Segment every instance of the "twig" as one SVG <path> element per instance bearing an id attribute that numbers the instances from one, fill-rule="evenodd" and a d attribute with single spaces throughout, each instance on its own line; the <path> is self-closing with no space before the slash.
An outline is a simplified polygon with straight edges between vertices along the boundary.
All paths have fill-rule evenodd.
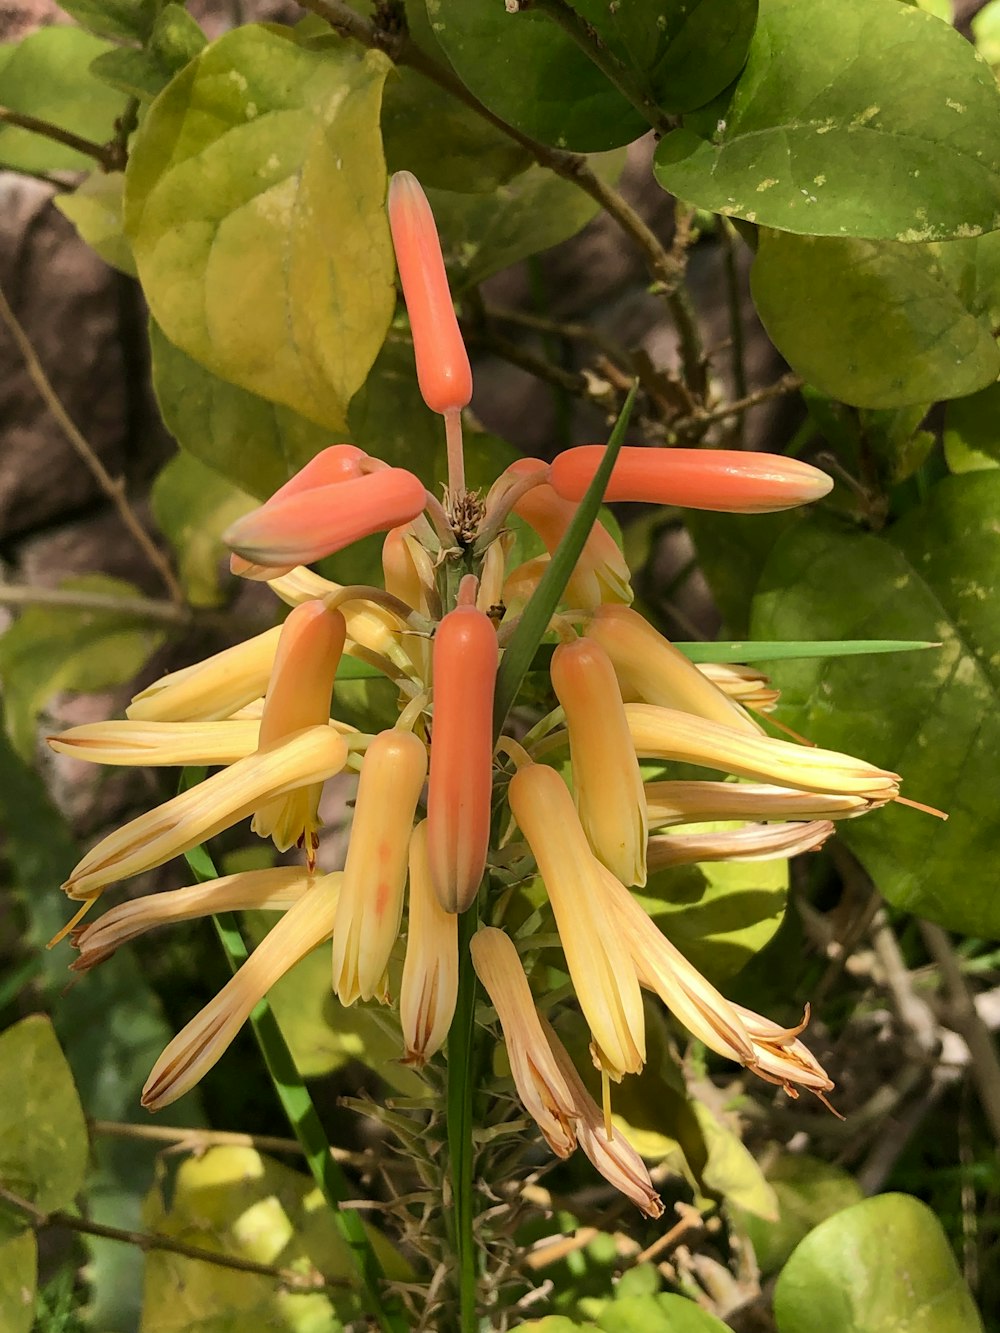
<path id="1" fill-rule="evenodd" d="M 918 1054 L 928 1065 L 936 1062 L 941 1043 L 939 1026 L 931 1006 L 916 991 L 913 977 L 908 969 L 886 912 L 883 908 L 876 912 L 872 922 L 871 935 L 872 943 L 884 980 L 898 1017 L 912 1040 Z"/>
<path id="2" fill-rule="evenodd" d="M 85 438 L 70 417 L 54 389 L 25 331 L 13 311 L 4 293 L 0 288 L 0 316 L 10 332 L 21 353 L 35 387 L 78 455 L 86 465 L 116 509 L 123 523 L 149 561 L 159 573 L 172 601 L 180 607 L 185 606 L 185 595 L 169 563 L 145 530 L 126 498 L 123 483 L 112 478 Z"/>
<path id="3" fill-rule="evenodd" d="M 795 392 L 801 388 L 804 380 L 793 373 L 787 373 L 770 385 L 754 391 L 739 399 L 710 408 L 692 413 L 689 417 L 680 419 L 672 423 L 674 430 L 681 431 L 688 427 L 701 427 L 747 411 L 769 400 Z"/>
<path id="4" fill-rule="evenodd" d="M 600 349 L 610 360 L 625 362 L 629 361 L 625 351 L 603 335 L 599 330 L 589 325 L 570 321 L 564 322 L 529 312 L 503 307 L 483 305 L 482 312 L 484 318 L 498 322 L 511 324 L 541 333 L 549 334 L 567 341 L 578 341 L 588 343 Z M 633 375 L 629 374 L 627 382 L 630 386 Z"/>
<path id="5" fill-rule="evenodd" d="M 157 1232 L 138 1232 L 105 1225 L 58 1210 L 47 1212 L 1 1185 L 0 1199 L 29 1217 L 35 1230 L 60 1227 L 88 1235 L 133 1245 L 145 1252 L 166 1251 L 221 1267 L 272 1278 L 281 1285 L 291 1290 L 306 1291 L 340 1290 L 352 1285 L 347 1279 L 327 1277 L 317 1272 L 306 1274 L 200 1248 Z"/>
<path id="6" fill-rule="evenodd" d="M 738 400 L 746 398 L 748 393 L 745 362 L 745 349 L 735 241 L 737 234 L 731 222 L 721 217 L 719 233 L 724 270 L 731 343 L 731 368 L 735 392 Z M 741 415 L 734 426 L 734 435 L 737 441 L 743 441 L 743 420 Z"/>
<path id="7" fill-rule="evenodd" d="M 85 590 L 59 589 L 21 585 L 0 585 L 0 605 L 13 606 L 45 606 L 109 612 L 172 625 L 190 625 L 194 619 L 192 608 L 163 600 L 140 598 L 128 598 Z"/>
<path id="8" fill-rule="evenodd" d="M 240 1132 L 139 1124 L 94 1119 L 88 1122 L 91 1133 L 114 1137 L 174 1144 L 180 1150 L 200 1153 L 211 1147 L 220 1146 L 250 1147 L 261 1152 L 286 1153 L 301 1156 L 304 1151 L 298 1140 L 273 1135 L 254 1135 Z M 361 1169 L 371 1168 L 370 1154 L 354 1153 L 331 1146 L 330 1151 L 334 1160 Z"/>
<path id="9" fill-rule="evenodd" d="M 92 158 L 99 163 L 104 171 L 112 171 L 115 165 L 112 154 L 107 145 L 101 145 L 81 137 L 59 126 L 33 116 L 17 112 L 0 106 L 0 121 L 36 134 L 63 145 Z"/>
<path id="10" fill-rule="evenodd" d="M 482 328 L 466 333 L 466 339 L 470 345 L 492 352 L 503 360 L 517 366 L 532 375 L 575 397 L 599 402 L 608 407 L 606 394 L 595 396 L 585 375 L 568 371 L 498 333 Z"/>

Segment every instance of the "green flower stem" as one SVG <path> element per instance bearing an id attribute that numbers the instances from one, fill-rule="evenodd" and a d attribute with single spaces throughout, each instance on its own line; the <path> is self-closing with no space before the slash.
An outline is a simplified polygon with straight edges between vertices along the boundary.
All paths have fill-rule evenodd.
<path id="1" fill-rule="evenodd" d="M 474 1164 L 472 1104 L 478 1065 L 474 1019 L 477 981 L 472 962 L 470 943 L 479 925 L 477 905 L 473 906 L 459 917 L 459 979 L 456 1009 L 448 1039 L 447 1128 L 453 1199 L 454 1233 L 456 1250 L 459 1298 L 459 1327 L 462 1333 L 475 1333 L 478 1328 L 477 1299 L 478 1256 L 474 1228 L 473 1170 Z"/>

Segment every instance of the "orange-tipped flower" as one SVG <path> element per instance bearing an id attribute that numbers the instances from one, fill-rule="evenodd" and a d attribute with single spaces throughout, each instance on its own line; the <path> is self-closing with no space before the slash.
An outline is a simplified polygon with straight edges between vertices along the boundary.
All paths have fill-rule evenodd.
<path id="1" fill-rule="evenodd" d="M 432 410 L 442 414 L 464 408 L 472 397 L 472 378 L 470 364 L 454 310 L 435 222 L 426 196 L 416 177 L 406 170 L 393 175 L 388 191 L 388 214 L 400 278 L 412 332 L 418 381 L 422 397 Z"/>
<path id="2" fill-rule="evenodd" d="M 412 520 L 421 512 L 427 500 L 424 486 L 414 474 L 399 468 L 387 468 L 336 484 L 313 487 L 265 505 L 236 521 L 223 535 L 223 541 L 245 559 L 257 565 L 283 567 L 307 564 L 340 550 L 362 538 Z"/>
<path id="3" fill-rule="evenodd" d="M 426 746 L 411 732 L 391 728 L 379 734 L 368 746 L 362 767 L 333 938 L 333 988 L 343 1004 L 352 1005 L 357 998 L 385 997 L 384 978 L 390 955 L 399 932 L 413 818 L 427 771 Z"/>
<path id="4" fill-rule="evenodd" d="M 764 453 L 699 449 L 650 449 L 632 446 L 621 448 L 604 496 L 607 502 L 638 501 L 722 512 L 763 513 L 779 511 L 818 500 L 831 491 L 833 479 L 817 469 L 794 458 Z M 560 454 L 551 465 L 550 481 L 556 492 L 566 500 L 581 501 L 605 454 L 604 445 L 574 447 Z"/>
<path id="5" fill-rule="evenodd" d="M 646 881 L 646 805 L 641 776 L 612 663 L 601 644 L 585 637 L 558 646 L 553 654 L 550 671 L 553 688 L 564 710 L 569 738 L 575 796 L 581 823 L 594 854 L 625 884 L 643 886 Z"/>
<path id="6" fill-rule="evenodd" d="M 486 614 L 472 606 L 459 606 L 442 618 L 434 638 L 433 655 L 434 706 L 428 798 L 428 852 L 432 876 L 442 907 L 451 912 L 463 912 L 473 901 L 483 875 L 489 843 L 493 748 L 492 715 L 498 652 L 495 628 Z"/>
<path id="7" fill-rule="evenodd" d="M 458 986 L 458 916 L 441 908 L 431 877 L 427 851 L 427 821 L 422 821 L 412 832 L 409 855 L 408 932 L 400 995 L 400 1019 L 406 1050 L 405 1062 L 420 1067 L 444 1044 L 454 1015 Z"/>

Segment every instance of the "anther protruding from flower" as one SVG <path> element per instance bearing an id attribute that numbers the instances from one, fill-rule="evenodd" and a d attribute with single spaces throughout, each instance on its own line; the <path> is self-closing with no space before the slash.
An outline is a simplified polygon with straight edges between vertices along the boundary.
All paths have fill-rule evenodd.
<path id="1" fill-rule="evenodd" d="M 512 1073 L 521 1101 L 538 1124 L 552 1151 L 562 1158 L 568 1157 L 576 1147 L 575 1125 L 577 1116 L 573 1095 L 544 1032 L 532 998 L 528 982 L 514 944 L 503 931 L 484 926 L 472 938 L 470 948 L 475 970 L 495 1009 L 503 1031 Z"/>
<path id="2" fill-rule="evenodd" d="M 125 712 L 130 720 L 161 722 L 207 721 L 227 718 L 265 693 L 281 631 L 279 625 L 189 667 L 165 675 L 135 696 Z"/>
<path id="3" fill-rule="evenodd" d="M 636 752 L 642 757 L 666 759 L 702 765 L 757 780 L 772 781 L 807 791 L 863 796 L 878 804 L 893 799 L 898 793 L 899 776 L 848 755 L 761 736 L 752 736 L 708 720 L 698 719 L 680 711 L 643 704 L 626 704 L 625 710 Z"/>
<path id="4" fill-rule="evenodd" d="M 725 820 L 826 819 L 849 818 L 872 810 L 874 802 L 862 796 L 804 792 L 773 785 L 710 781 L 664 781 L 645 784 L 648 821 L 650 828 Z"/>
<path id="5" fill-rule="evenodd" d="M 588 636 L 600 643 L 609 656 L 623 694 L 628 699 L 681 710 L 757 736 L 761 731 L 759 724 L 719 689 L 688 659 L 638 613 L 626 606 L 604 605 L 596 610 L 587 627 Z"/>
<path id="6" fill-rule="evenodd" d="M 458 916 L 441 908 L 431 877 L 427 851 L 427 822 L 423 821 L 414 828 L 411 838 L 409 855 L 408 931 L 400 994 L 400 1019 L 406 1050 L 405 1063 L 421 1067 L 445 1043 L 455 1010 L 458 985 Z"/>
<path id="7" fill-rule="evenodd" d="M 745 707 L 752 708 L 759 712 L 771 712 L 780 699 L 780 691 L 773 687 L 768 676 L 755 667 L 742 664 L 724 663 L 698 663 L 696 669 L 727 696 Z"/>
<path id="8" fill-rule="evenodd" d="M 344 738 L 328 725 L 308 728 L 233 764 L 110 834 L 83 857 L 62 887 L 72 899 L 94 899 L 107 885 L 159 865 L 245 818 L 264 802 L 300 787 L 325 780 L 343 768 L 349 752 Z"/>
<path id="9" fill-rule="evenodd" d="M 570 746 L 575 797 L 581 823 L 594 854 L 625 884 L 643 886 L 646 881 L 646 805 L 642 780 L 611 659 L 600 643 L 586 636 L 555 648 L 550 669 L 553 688 L 564 710 Z"/>
<path id="10" fill-rule="evenodd" d="M 600 1174 L 641 1209 L 646 1216 L 658 1219 L 664 1211 L 662 1201 L 654 1188 L 648 1171 L 640 1156 L 619 1131 L 609 1138 L 605 1124 L 604 1113 L 588 1092 L 567 1050 L 549 1023 L 541 1017 L 541 1025 L 557 1064 L 573 1096 L 573 1104 L 578 1118 L 575 1125 L 579 1146 Z"/>
<path id="11" fill-rule="evenodd" d="M 479 609 L 489 614 L 503 605 L 503 592 L 506 570 L 506 561 L 515 540 L 515 533 L 506 530 L 488 544 L 484 555 L 476 604 Z"/>
<path id="12" fill-rule="evenodd" d="M 493 762 L 493 706 L 498 652 L 495 628 L 487 615 L 472 605 L 459 605 L 441 620 L 433 641 L 433 716 L 428 797 L 427 843 L 431 873 L 442 908 L 450 912 L 464 912 L 474 900 L 484 873 L 489 841 Z"/>
<path id="13" fill-rule="evenodd" d="M 624 941 L 615 929 L 609 929 L 602 875 L 609 874 L 591 851 L 567 786 L 553 769 L 539 764 L 529 764 L 519 769 L 509 783 L 510 808 L 533 854 L 550 901 L 569 970 L 580 1005 L 594 1037 L 596 1062 L 614 1079 L 640 1071 L 645 1058 L 644 1018 L 636 970 Z"/>
<path id="14" fill-rule="evenodd" d="M 607 502 L 638 501 L 723 512 L 762 513 L 779 511 L 821 499 L 832 489 L 833 481 L 826 473 L 796 459 L 768 453 L 681 448 L 657 449 L 628 446 L 620 450 L 604 495 Z M 580 501 L 605 455 L 604 445 L 574 447 L 557 456 L 551 466 L 550 482 L 563 499 Z"/>
<path id="15" fill-rule="evenodd" d="M 219 1059 L 259 1001 L 282 976 L 331 933 L 342 876 L 338 873 L 318 878 L 276 924 L 218 995 L 171 1041 L 157 1061 L 142 1091 L 142 1105 L 152 1112 L 164 1108 L 190 1090 Z"/>
<path id="16" fill-rule="evenodd" d="M 563 596 L 570 605 L 584 609 L 591 609 L 606 601 L 628 603 L 633 597 L 628 566 L 621 551 L 610 534 L 599 521 L 591 530 Z M 555 551 L 576 513 L 577 505 L 561 498 L 548 483 L 542 483 L 523 493 L 513 507 L 514 512 L 532 527 L 551 554 Z M 520 478 L 549 469 L 545 461 L 535 458 L 524 458 L 506 468 L 505 477 Z"/>
<path id="17" fill-rule="evenodd" d="M 368 745 L 361 772 L 333 939 L 333 989 L 343 1004 L 351 1005 L 359 998 L 385 997 L 384 978 L 390 955 L 399 932 L 413 818 L 427 770 L 426 746 L 411 732 L 391 728 L 382 732 Z"/>
<path id="18" fill-rule="evenodd" d="M 436 226 L 428 200 L 416 177 L 407 171 L 398 171 L 391 178 L 388 195 L 388 212 L 394 248 L 413 338 L 418 383 L 425 402 L 435 413 L 457 412 L 466 406 L 472 397 L 472 376 L 469 360 L 454 311 Z"/>
<path id="19" fill-rule="evenodd" d="M 328 724 L 334 680 L 346 639 L 346 621 L 340 611 L 329 611 L 322 602 L 307 602 L 293 609 L 284 622 L 266 694 L 260 725 L 259 746 L 265 748 L 306 727 Z M 255 813 L 251 829 L 261 837 L 271 837 L 280 852 L 297 844 L 305 847 L 310 866 L 315 863 L 319 825 L 318 808 L 323 783 L 315 783 L 263 804 Z"/>
<path id="20" fill-rule="evenodd" d="M 80 760 L 118 766 L 222 766 L 232 764 L 254 752 L 258 747 L 259 721 L 249 719 L 203 722 L 149 722 L 112 720 L 107 722 L 83 724 L 46 739 L 53 750 Z"/>
<path id="21" fill-rule="evenodd" d="M 737 829 L 726 829 L 687 834 L 671 834 L 650 838 L 647 856 L 650 873 L 679 865 L 718 861 L 733 863 L 750 862 L 789 857 L 820 848 L 834 831 L 833 823 L 824 819 L 809 822 L 754 824 Z"/>
<path id="22" fill-rule="evenodd" d="M 758 1076 L 781 1086 L 787 1095 L 794 1099 L 798 1096 L 797 1085 L 801 1085 L 818 1097 L 833 1113 L 837 1114 L 824 1095 L 836 1086 L 809 1050 L 798 1038 L 809 1022 L 810 1010 L 808 1004 L 801 1023 L 791 1028 L 782 1028 L 779 1024 L 739 1005 L 733 1005 L 753 1043 L 754 1057 L 747 1067 Z"/>
<path id="23" fill-rule="evenodd" d="M 271 501 L 232 524 L 223 535 L 223 541 L 245 559 L 257 565 L 283 567 L 305 565 L 347 547 L 362 538 L 410 521 L 423 511 L 426 500 L 426 489 L 416 476 L 402 468 L 387 468 L 336 484 L 309 488 L 279 500 Z"/>
<path id="24" fill-rule="evenodd" d="M 86 971 L 113 954 L 120 946 L 161 925 L 178 923 L 221 912 L 249 910 L 286 910 L 295 905 L 312 884 L 312 879 L 305 867 L 297 866 L 243 872 L 176 890 L 143 895 L 114 907 L 89 926 L 77 928 L 72 935 L 72 943 L 79 951 L 79 956 L 71 965 L 73 971 Z"/>

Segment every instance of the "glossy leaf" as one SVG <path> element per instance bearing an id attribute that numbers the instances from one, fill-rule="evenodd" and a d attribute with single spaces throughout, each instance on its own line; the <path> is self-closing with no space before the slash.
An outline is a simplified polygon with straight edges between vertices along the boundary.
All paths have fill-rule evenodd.
<path id="1" fill-rule="evenodd" d="M 772 553 L 753 604 L 752 630 L 755 635 L 921 635 L 941 641 L 940 650 L 882 657 L 875 663 L 855 659 L 775 664 L 769 673 L 784 695 L 778 716 L 817 744 L 854 753 L 903 775 L 903 794 L 948 811 L 947 823 L 896 805 L 840 826 L 838 833 L 864 864 L 889 902 L 952 928 L 984 936 L 1000 934 L 1000 913 L 995 886 L 995 849 L 1000 820 L 994 795 L 996 755 L 999 749 L 1000 640 L 993 591 L 1000 579 L 1000 473 L 991 470 L 946 478 L 931 490 L 926 501 L 879 537 L 811 519 L 793 527 Z"/>
<path id="2" fill-rule="evenodd" d="M 740 1224 L 751 1240 L 758 1266 L 765 1277 L 781 1268 L 795 1247 L 813 1227 L 843 1209 L 860 1201 L 863 1196 L 859 1185 L 845 1170 L 818 1158 L 783 1152 L 765 1172 L 776 1196 L 779 1214 L 776 1220 L 769 1221 L 741 1209 L 737 1213 Z"/>
<path id="3" fill-rule="evenodd" d="M 182 6 L 171 1 L 158 12 L 147 42 L 139 49 L 132 47 L 118 47 L 96 58 L 91 64 L 91 72 L 112 86 L 145 103 L 153 99 L 188 62 L 196 57 L 208 42 L 201 28 Z"/>
<path id="4" fill-rule="evenodd" d="M 34 1325 L 35 1303 L 37 1280 L 37 1243 L 33 1231 L 26 1231 L 0 1244 L 0 1326 L 8 1333 L 30 1333 Z"/>
<path id="5" fill-rule="evenodd" d="M 364 380 L 380 346 L 394 308 L 393 265 L 384 206 L 386 180 L 379 133 L 381 90 L 389 65 L 381 52 L 356 53 L 346 46 L 320 53 L 303 49 L 277 28 L 248 25 L 220 37 L 191 62 L 156 99 L 136 136 L 126 176 L 126 224 L 150 310 L 168 338 L 214 374 L 332 429 L 342 426 L 349 399 Z"/>
<path id="6" fill-rule="evenodd" d="M 944 448 L 949 467 L 954 473 L 994 468 L 1000 465 L 1000 385 L 992 384 L 977 393 L 950 402 L 946 407 L 944 429 Z"/>
<path id="7" fill-rule="evenodd" d="M 886 1194 L 865 1200 L 841 1211 L 812 1230 L 790 1257 L 775 1288 L 774 1311 L 779 1333 L 816 1333 L 816 1312 L 822 1309 L 823 1333 L 977 1333 L 983 1326 L 960 1274 L 945 1233 L 933 1212 L 918 1199 L 899 1194 Z"/>
<path id="8" fill-rule="evenodd" d="M 963 396 L 994 382 L 1000 369 L 1000 356 L 994 336 L 1000 293 L 1000 232 L 978 239 L 926 245 L 806 236 L 762 230 L 751 279 L 754 303 L 770 337 L 790 365 L 814 387 L 843 402 L 868 408 L 889 408 Z"/>
<path id="9" fill-rule="evenodd" d="M 88 31 L 104 37 L 144 42 L 149 38 L 156 16 L 158 6 L 156 0 L 67 0 L 59 6 Z"/>
<path id="10" fill-rule="evenodd" d="M 763 225 L 803 234 L 925 241 L 970 237 L 995 229 L 1000 221 L 1000 92 L 990 71 L 958 33 L 925 12 L 888 0 L 828 0 L 822 5 L 804 5 L 798 0 L 762 0 L 757 28 L 746 65 L 728 100 L 720 100 L 710 137 L 702 138 L 691 128 L 676 129 L 662 140 L 656 154 L 656 176 L 663 187 L 689 203 Z"/>
<path id="11" fill-rule="evenodd" d="M 123 196 L 124 176 L 121 172 L 107 173 L 95 170 L 83 180 L 74 192 L 54 195 L 53 204 L 73 223 L 83 240 L 109 265 L 131 276 L 137 276 L 130 244 L 124 234 L 123 213 Z"/>
<path id="12" fill-rule="evenodd" d="M 609 1303 L 597 1318 L 596 1327 L 604 1333 L 725 1333 L 727 1326 L 692 1300 L 676 1294 L 663 1293 L 653 1296 L 631 1297 Z"/>

